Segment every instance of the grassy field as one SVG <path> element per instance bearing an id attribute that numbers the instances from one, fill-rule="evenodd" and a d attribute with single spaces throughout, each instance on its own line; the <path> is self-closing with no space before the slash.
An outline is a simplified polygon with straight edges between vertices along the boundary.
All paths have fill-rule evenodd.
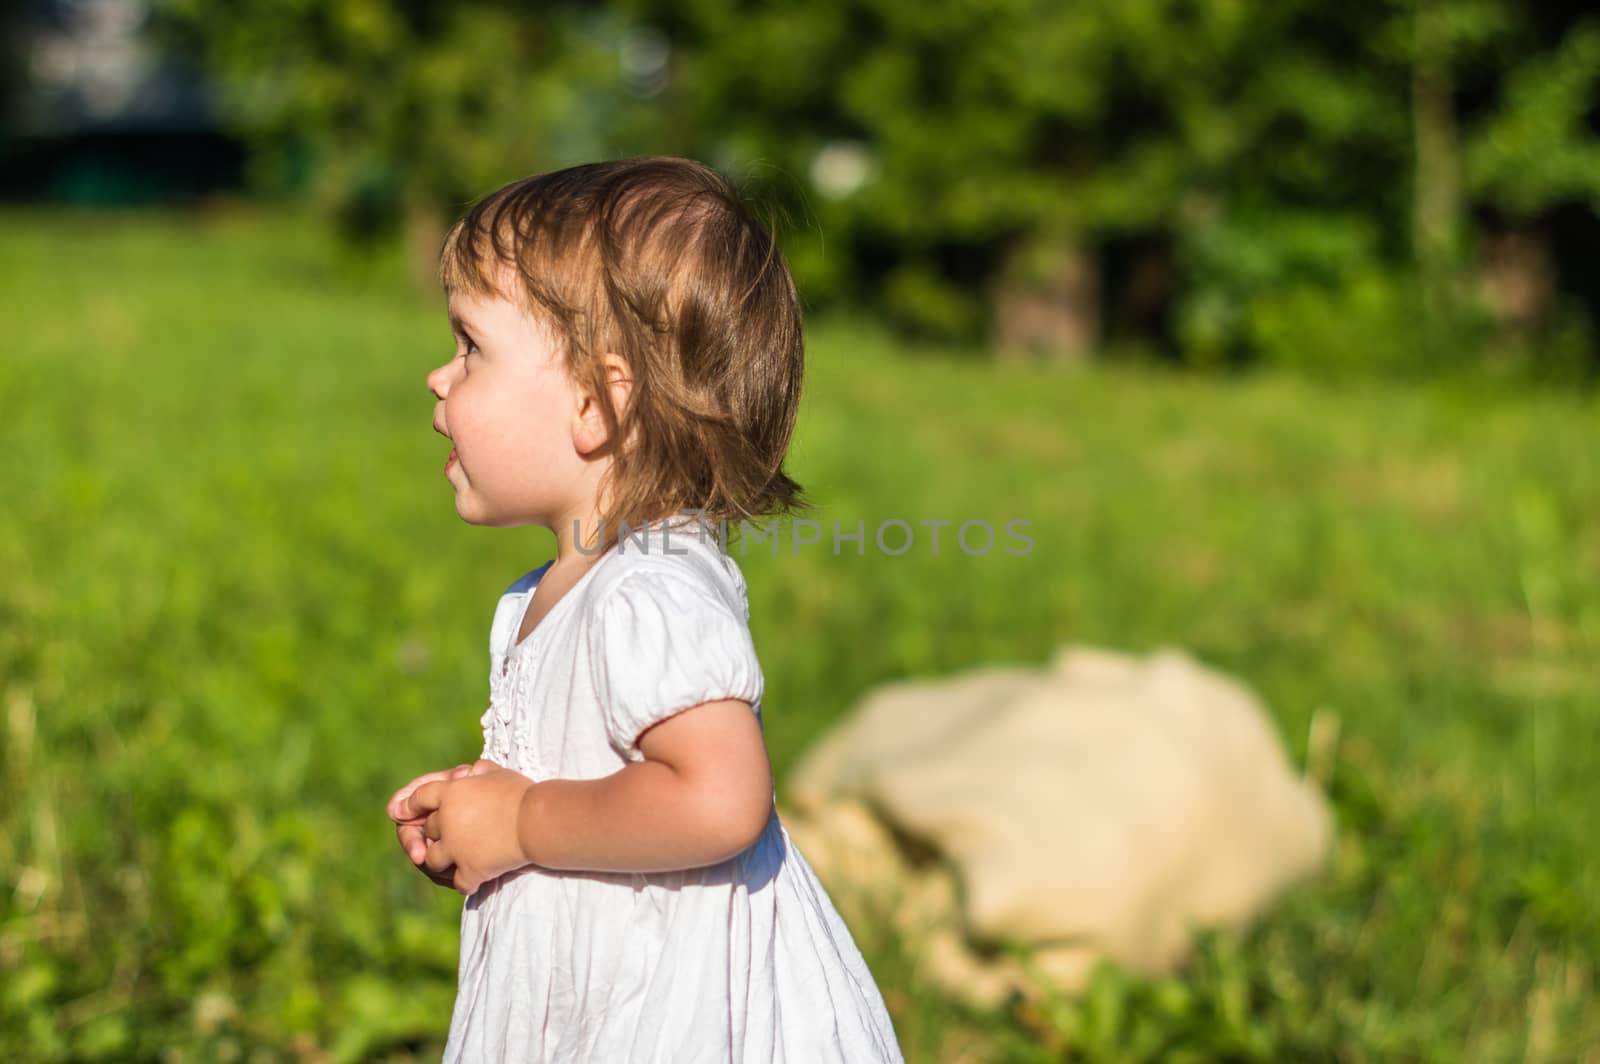
<path id="1" fill-rule="evenodd" d="M 1187 972 L 1152 984 L 1105 971 L 1082 1000 L 979 1014 L 941 1000 L 919 979 L 915 949 L 872 925 L 855 928 L 893 1011 L 909 1060 L 1600 1061 L 1600 871 L 1593 824 L 1600 802 L 1600 410 L 1595 399 L 1440 386 L 1327 385 L 1279 376 L 1223 381 L 1138 369 L 1001 369 L 960 353 L 903 351 L 866 328 L 826 323 L 813 328 L 806 400 L 792 461 L 824 521 L 1031 520 L 1032 554 L 854 553 L 747 557 L 755 638 L 767 672 L 766 723 L 780 791 L 795 757 L 876 682 L 992 662 L 1040 662 L 1069 640 L 1140 652 L 1173 643 L 1246 680 L 1268 701 L 1292 759 L 1303 765 L 1312 714 L 1340 722 L 1337 750 L 1322 771 L 1336 804 L 1341 840 L 1325 878 L 1293 893 L 1249 936 L 1208 935 Z M 450 348 L 441 299 L 408 291 L 392 261 L 353 270 L 296 218 L 242 214 L 0 216 L 0 308 L 13 333 L 0 368 L 0 464 L 8 507 L 0 526 L 0 765 L 0 1057 L 9 1060 L 437 1060 L 453 997 L 458 896 L 430 887 L 399 855 L 381 804 L 405 778 L 476 754 L 490 612 L 508 581 L 552 556 L 548 532 L 474 530 L 454 518 L 423 376 Z"/>

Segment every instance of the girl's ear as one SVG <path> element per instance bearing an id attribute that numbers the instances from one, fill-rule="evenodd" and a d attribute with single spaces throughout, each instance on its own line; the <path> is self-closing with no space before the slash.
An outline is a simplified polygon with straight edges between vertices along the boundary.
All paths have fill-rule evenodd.
<path id="1" fill-rule="evenodd" d="M 580 454 L 587 455 L 605 445 L 609 439 L 601 402 L 592 392 L 586 391 L 580 394 L 574 429 L 574 443 Z M 619 354 L 608 352 L 601 359 L 612 405 L 620 419 L 624 416 L 631 396 L 632 379 L 627 363 Z"/>

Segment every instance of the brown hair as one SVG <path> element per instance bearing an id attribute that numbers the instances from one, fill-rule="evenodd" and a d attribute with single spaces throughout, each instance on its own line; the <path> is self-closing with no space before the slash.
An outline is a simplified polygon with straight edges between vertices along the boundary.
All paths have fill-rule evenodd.
<path id="1" fill-rule="evenodd" d="M 612 442 L 613 463 L 601 488 L 604 544 L 615 542 L 619 520 L 631 525 L 700 508 L 708 525 L 810 508 L 799 484 L 782 469 L 800 398 L 804 356 L 800 306 L 793 280 L 771 232 L 746 210 L 733 186 L 713 169 L 687 159 L 652 157 L 583 165 L 515 181 L 479 201 L 447 234 L 441 255 L 440 278 L 446 290 L 498 295 L 500 270 L 513 268 L 528 310 L 551 321 L 561 339 L 568 375 L 599 398 Z M 630 367 L 633 388 L 621 419 L 613 406 L 599 355 L 618 352 Z"/>

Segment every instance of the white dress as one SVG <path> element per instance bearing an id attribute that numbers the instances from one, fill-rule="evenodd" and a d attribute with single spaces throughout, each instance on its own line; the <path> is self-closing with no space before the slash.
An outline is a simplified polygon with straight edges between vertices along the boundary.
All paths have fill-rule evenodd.
<path id="1" fill-rule="evenodd" d="M 465 900 L 458 989 L 444 1061 L 862 1064 L 904 1061 L 882 997 L 843 920 L 774 812 L 757 844 L 722 864 L 667 873 L 571 872 L 531 866 L 493 881 Z M 514 644 L 534 588 L 549 564 L 516 581 L 500 600 L 491 632 L 491 704 L 484 716 L 485 757 L 537 780 L 600 778 L 644 758 L 635 741 L 648 726 L 686 708 L 727 697 L 750 701 L 759 719 L 763 677 L 749 631 L 745 581 L 735 561 L 691 519 L 655 522 L 603 555 L 557 603 L 521 645 Z"/>

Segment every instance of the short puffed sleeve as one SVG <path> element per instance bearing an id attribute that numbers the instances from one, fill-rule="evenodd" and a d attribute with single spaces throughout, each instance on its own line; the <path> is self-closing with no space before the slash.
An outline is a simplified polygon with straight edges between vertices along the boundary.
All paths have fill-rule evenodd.
<path id="1" fill-rule="evenodd" d="M 747 623 L 714 588 L 702 586 L 694 579 L 655 569 L 627 573 L 596 605 L 588 637 L 593 686 L 611 745 L 630 760 L 643 760 L 637 741 L 649 727 L 686 709 L 711 701 L 738 699 L 757 705 L 763 690 L 762 674 Z"/>

